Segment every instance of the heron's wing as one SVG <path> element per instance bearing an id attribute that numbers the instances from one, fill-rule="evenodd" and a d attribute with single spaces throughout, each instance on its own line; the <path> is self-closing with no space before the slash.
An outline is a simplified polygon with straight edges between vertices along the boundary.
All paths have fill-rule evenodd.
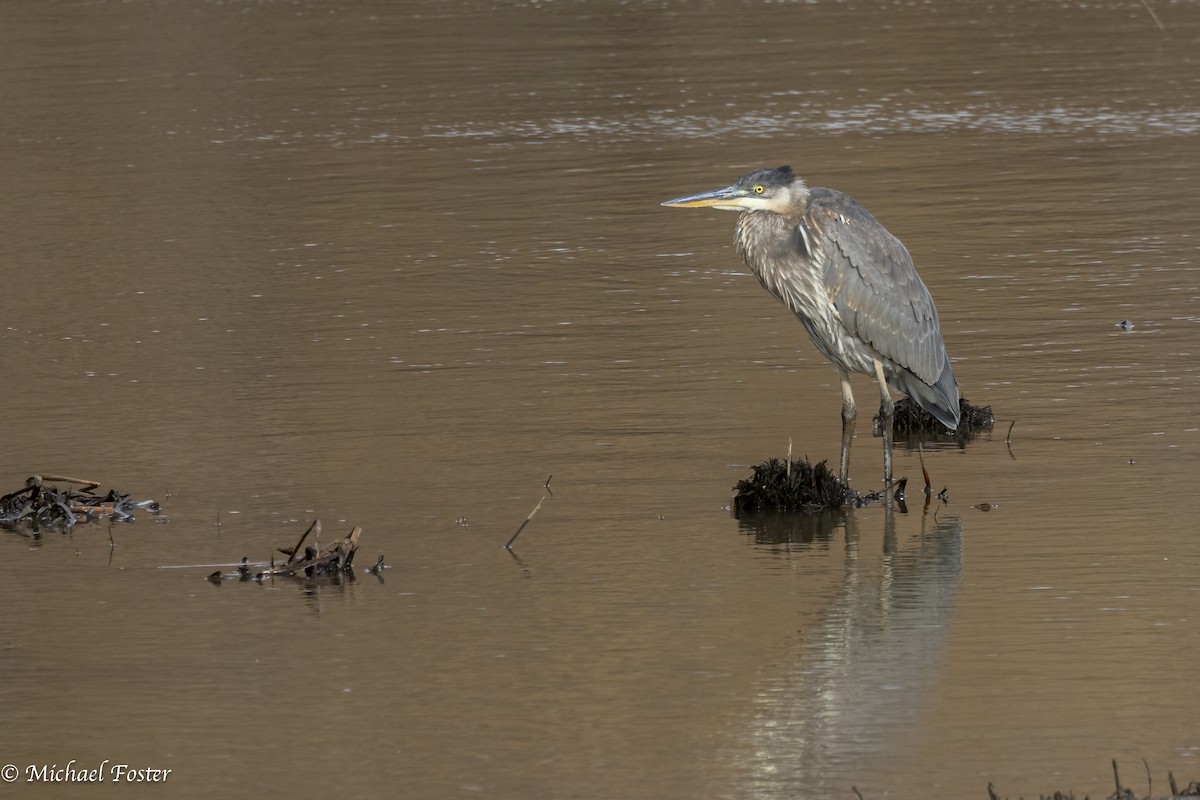
<path id="1" fill-rule="evenodd" d="M 808 212 L 821 234 L 825 283 L 842 322 L 849 333 L 867 342 L 878 352 L 932 387 L 946 382 L 950 368 L 939 326 L 938 314 L 928 290 L 918 275 L 908 250 L 866 210 L 850 197 L 835 191 L 813 189 Z M 951 395 L 957 408 L 957 390 Z M 949 374 L 949 386 L 954 387 L 953 376 Z"/>

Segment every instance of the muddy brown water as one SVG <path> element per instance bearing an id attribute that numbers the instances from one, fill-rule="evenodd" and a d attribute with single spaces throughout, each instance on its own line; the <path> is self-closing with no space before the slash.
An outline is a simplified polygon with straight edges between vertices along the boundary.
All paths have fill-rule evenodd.
<path id="1" fill-rule="evenodd" d="M 260 796 L 794 798 L 980 797 L 992 781 L 1001 794 L 1110 793 L 1109 759 L 1142 794 L 1141 758 L 1156 777 L 1200 778 L 1196 677 L 1200 656 L 1196 477 L 1200 471 L 1200 241 L 1200 5 L 1149 0 L 1165 30 L 1136 2 L 661 2 L 159 3 L 5 3 L 0 26 L 0 214 L 5 491 L 37 471 L 75 474 L 164 502 L 164 522 L 95 526 L 33 540 L 0 531 L 0 762 L 20 769 L 17 796 L 127 796 L 127 785 L 28 786 L 29 766 L 122 764 L 172 770 L 147 796 L 208 797 L 252 788 Z M 787 451 L 835 460 L 839 440 L 837 375 L 734 256 L 731 214 L 659 208 L 660 200 L 722 185 L 751 167 L 782 164 L 855 196 L 906 242 L 937 302 L 963 393 L 1001 418 L 994 435 L 926 453 L 926 465 L 949 505 L 750 524 L 729 518 L 729 490 L 752 463 Z M 383 552 L 394 569 L 344 585 L 205 583 L 211 569 L 291 543 L 315 515 L 329 540 L 361 525 L 364 568 Z M 852 469 L 856 486 L 872 487 L 882 465 L 878 441 L 860 428 Z M 554 491 L 508 555 L 501 546 L 539 499 Z M 916 453 L 900 450 L 896 472 L 920 478 Z M 869 409 L 871 381 L 854 384 Z"/>

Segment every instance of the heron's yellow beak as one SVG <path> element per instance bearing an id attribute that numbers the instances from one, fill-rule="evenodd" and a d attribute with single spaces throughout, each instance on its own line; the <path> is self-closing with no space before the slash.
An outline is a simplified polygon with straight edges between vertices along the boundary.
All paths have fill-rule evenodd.
<path id="1" fill-rule="evenodd" d="M 670 207 L 712 207 L 718 209 L 740 211 L 744 210 L 749 206 L 745 201 L 750 195 L 746 190 L 735 186 L 730 186 L 724 188 L 702 193 L 678 198 L 664 202 L 660 205 Z"/>

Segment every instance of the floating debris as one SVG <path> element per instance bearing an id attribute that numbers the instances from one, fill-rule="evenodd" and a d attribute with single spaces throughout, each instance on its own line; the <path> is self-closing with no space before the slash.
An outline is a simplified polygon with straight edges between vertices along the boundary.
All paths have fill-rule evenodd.
<path id="1" fill-rule="evenodd" d="M 155 515 L 161 511 L 158 502 L 151 500 L 134 501 L 131 496 L 112 489 L 102 495 L 96 493 L 100 482 L 47 474 L 29 476 L 23 488 L 0 497 L 0 527 L 28 535 L 39 536 L 44 529 L 58 530 L 66 534 L 75 523 L 105 518 L 113 522 L 133 522 L 135 511 L 143 510 Z"/>
<path id="2" fill-rule="evenodd" d="M 1118 327 L 1127 332 L 1132 330 L 1135 326 L 1134 323 L 1128 320 L 1124 320 L 1114 324 L 1114 327 Z"/>
<path id="3" fill-rule="evenodd" d="M 288 549 L 279 548 L 279 552 L 289 557 L 284 563 L 278 564 L 272 559 L 269 564 L 254 564 L 245 556 L 234 573 L 213 572 L 205 577 L 209 582 L 219 585 L 226 580 L 253 581 L 261 582 L 274 577 L 291 577 L 303 579 L 324 578 L 336 584 L 355 579 L 353 561 L 363 529 L 355 527 L 343 538 L 323 548 L 304 544 L 310 535 L 315 533 L 314 540 L 319 540 L 321 527 L 320 520 L 314 520 L 293 547 Z M 379 577 L 382 570 L 387 567 L 381 554 L 375 566 L 366 571 Z"/>
<path id="4" fill-rule="evenodd" d="M 902 436 L 935 435 L 962 440 L 970 439 L 980 433 L 992 430 L 995 422 L 995 418 L 990 406 L 977 406 L 970 404 L 967 400 L 960 398 L 960 422 L 956 431 L 949 431 L 944 424 L 909 398 L 905 397 L 896 402 L 893 424 L 894 434 Z M 881 419 L 877 413 L 873 419 L 876 432 L 881 430 Z"/>

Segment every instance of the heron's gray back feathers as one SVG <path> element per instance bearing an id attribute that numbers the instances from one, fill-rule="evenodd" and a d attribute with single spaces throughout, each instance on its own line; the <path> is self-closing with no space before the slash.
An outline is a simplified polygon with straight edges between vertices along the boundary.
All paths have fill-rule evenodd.
<path id="1" fill-rule="evenodd" d="M 759 211 L 741 215 L 736 240 L 739 252 L 755 272 L 766 289 L 786 304 L 802 321 L 822 355 L 847 370 L 873 374 L 873 358 L 879 357 L 888 380 L 949 427 L 956 427 L 960 416 L 957 386 L 940 331 L 937 310 L 904 245 L 853 199 L 832 189 L 808 189 L 807 208 L 799 220 Z"/>

